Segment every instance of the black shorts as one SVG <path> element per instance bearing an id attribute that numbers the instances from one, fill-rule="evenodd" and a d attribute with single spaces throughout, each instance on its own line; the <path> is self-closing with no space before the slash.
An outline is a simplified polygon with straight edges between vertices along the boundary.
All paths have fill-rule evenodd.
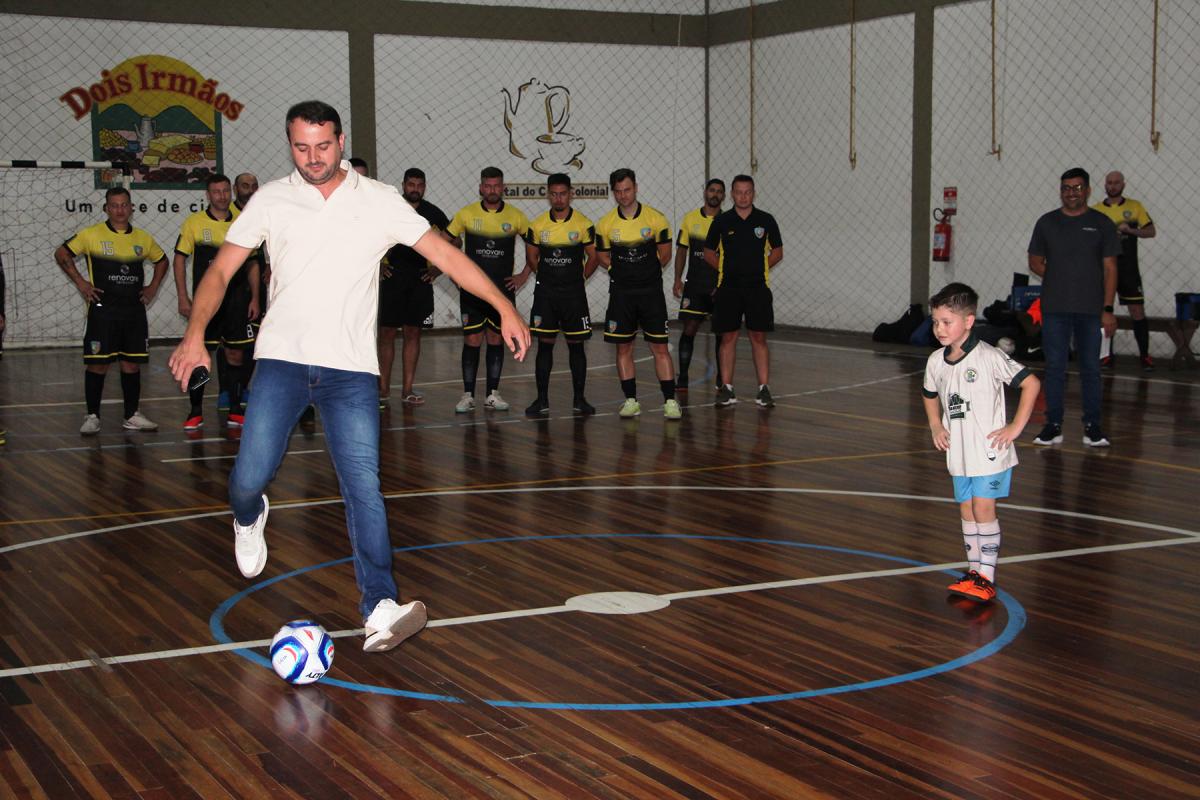
<path id="1" fill-rule="evenodd" d="M 489 326 L 496 331 L 500 330 L 500 315 L 491 304 L 466 291 L 460 291 L 460 309 L 462 330 L 465 335 L 482 331 L 485 325 Z M 511 303 L 515 298 L 515 293 L 501 286 L 501 290 Z"/>
<path id="2" fill-rule="evenodd" d="M 712 313 L 713 305 L 713 285 L 701 282 L 685 281 L 682 296 L 680 300 L 679 320 L 691 319 L 702 319 Z"/>
<path id="3" fill-rule="evenodd" d="M 249 318 L 250 290 L 248 286 L 228 290 L 218 311 L 209 322 L 205 331 L 205 344 L 208 349 L 214 349 L 218 346 L 239 350 L 252 347 L 257 335 L 257 326 Z"/>
<path id="4" fill-rule="evenodd" d="M 86 365 L 109 363 L 119 360 L 134 363 L 148 363 L 148 325 L 145 307 L 141 303 L 113 306 L 92 303 L 89 307 L 83 343 L 83 360 Z"/>
<path id="5" fill-rule="evenodd" d="M 432 284 L 421 279 L 421 273 L 411 269 L 397 268 L 389 278 L 380 278 L 380 301 L 378 319 L 378 327 L 398 328 L 406 326 L 413 326 L 429 329 L 433 328 L 434 297 Z"/>
<path id="6" fill-rule="evenodd" d="M 714 305 L 711 324 L 714 333 L 725 333 L 739 330 L 744 319 L 747 330 L 758 332 L 769 332 L 774 330 L 773 295 L 768 286 L 763 284 L 755 286 L 720 286 L 714 296 Z"/>
<path id="7" fill-rule="evenodd" d="M 535 291 L 530 320 L 530 329 L 533 334 L 539 336 L 552 336 L 561 332 L 567 341 L 583 341 L 590 338 L 592 334 L 589 310 L 586 293 L 582 285 L 575 287 L 552 289 L 538 286 Z"/>
<path id="8" fill-rule="evenodd" d="M 604 335 L 605 342 L 618 343 L 631 342 L 640 328 L 644 338 L 647 342 L 668 342 L 668 317 L 665 298 L 661 288 L 633 292 L 625 291 L 610 292 Z"/>
<path id="9" fill-rule="evenodd" d="M 1144 296 L 1139 266 L 1136 262 L 1131 263 L 1118 259 L 1118 269 L 1117 292 L 1120 303 L 1124 305 L 1144 304 Z"/>

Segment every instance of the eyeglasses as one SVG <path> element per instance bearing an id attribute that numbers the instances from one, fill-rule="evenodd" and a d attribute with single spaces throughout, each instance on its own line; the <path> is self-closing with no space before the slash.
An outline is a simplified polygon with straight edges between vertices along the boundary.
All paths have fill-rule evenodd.
<path id="1" fill-rule="evenodd" d="M 1083 193 L 1089 188 L 1085 185 L 1067 185 L 1065 184 L 1060 186 L 1060 192 L 1063 194 L 1070 194 Z"/>

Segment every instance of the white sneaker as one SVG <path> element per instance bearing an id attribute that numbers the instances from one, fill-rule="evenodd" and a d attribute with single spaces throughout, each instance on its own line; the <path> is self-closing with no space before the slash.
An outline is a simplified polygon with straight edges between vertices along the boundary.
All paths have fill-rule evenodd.
<path id="1" fill-rule="evenodd" d="M 124 420 L 123 424 L 123 428 L 127 430 L 146 431 L 154 431 L 158 429 L 158 424 L 150 420 L 139 411 L 134 412 L 130 417 Z"/>
<path id="2" fill-rule="evenodd" d="M 455 408 L 455 413 L 466 413 L 475 409 L 475 400 L 473 394 L 464 392 Z"/>
<path id="3" fill-rule="evenodd" d="M 427 612 L 424 604 L 419 601 L 413 601 L 403 606 L 398 605 L 393 599 L 383 599 L 377 604 L 365 623 L 365 639 L 363 647 L 364 652 L 382 652 L 393 648 L 425 627 L 427 620 Z"/>
<path id="4" fill-rule="evenodd" d="M 95 435 L 99 433 L 101 428 L 100 418 L 95 414 L 86 414 L 80 428 L 81 435 Z"/>
<path id="5" fill-rule="evenodd" d="M 494 391 L 487 395 L 484 404 L 487 409 L 499 411 L 505 411 L 510 409 L 510 404 L 502 398 L 498 391 Z"/>
<path id="6" fill-rule="evenodd" d="M 262 497 L 263 507 L 257 519 L 249 526 L 240 526 L 235 517 L 233 525 L 235 534 L 235 554 L 238 567 L 245 578 L 252 578 L 260 574 L 264 568 L 267 558 L 267 549 L 264 533 L 269 510 L 269 504 L 265 493 Z"/>

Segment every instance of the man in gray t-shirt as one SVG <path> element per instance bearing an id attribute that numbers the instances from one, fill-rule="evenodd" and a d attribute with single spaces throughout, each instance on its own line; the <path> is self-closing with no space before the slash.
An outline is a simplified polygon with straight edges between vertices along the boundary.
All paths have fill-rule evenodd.
<path id="1" fill-rule="evenodd" d="M 1067 363 L 1073 337 L 1080 371 L 1084 427 L 1083 444 L 1095 447 L 1107 447 L 1110 443 L 1099 426 L 1102 394 L 1099 370 L 1101 328 L 1111 337 L 1117 326 L 1113 310 L 1120 245 L 1115 226 L 1105 215 L 1088 207 L 1089 179 L 1087 171 L 1076 167 L 1061 175 L 1062 207 L 1041 216 L 1036 223 L 1028 249 L 1029 270 L 1042 279 L 1042 337 L 1046 363 L 1044 387 L 1046 402 L 1046 425 L 1033 441 L 1040 446 L 1061 443 Z"/>

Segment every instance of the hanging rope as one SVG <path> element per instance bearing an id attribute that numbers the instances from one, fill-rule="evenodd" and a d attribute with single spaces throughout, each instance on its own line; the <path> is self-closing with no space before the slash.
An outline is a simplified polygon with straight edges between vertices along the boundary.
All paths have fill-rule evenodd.
<path id="1" fill-rule="evenodd" d="M 750 174 L 755 176 L 758 166 L 756 151 L 756 128 L 755 91 L 756 87 L 755 80 L 755 5 L 754 0 L 750 0 L 749 7 L 749 63 L 750 81 L 749 85 L 750 125 Z"/>
<path id="2" fill-rule="evenodd" d="M 850 0 L 850 87 L 849 110 L 849 161 L 852 170 L 856 167 L 857 157 L 855 138 L 856 88 L 856 35 L 855 0 Z"/>
<path id="3" fill-rule="evenodd" d="M 1158 59 L 1159 5 L 1159 0 L 1154 1 L 1153 22 L 1152 63 L 1151 104 L 1150 139 L 1154 152 L 1158 152 L 1161 139 L 1161 132 L 1157 127 L 1157 77 Z"/>
<path id="4" fill-rule="evenodd" d="M 997 21 L 996 0 L 991 0 L 991 148 L 988 154 L 996 156 L 999 161 L 1001 157 L 1001 147 L 997 140 L 997 47 L 996 43 L 997 37 Z"/>

